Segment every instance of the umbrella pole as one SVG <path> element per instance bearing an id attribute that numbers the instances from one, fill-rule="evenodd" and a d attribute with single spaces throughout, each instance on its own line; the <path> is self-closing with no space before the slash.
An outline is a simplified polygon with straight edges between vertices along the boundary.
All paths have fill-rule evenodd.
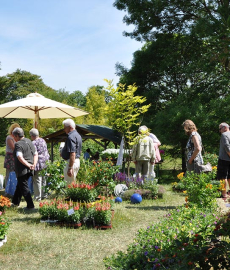
<path id="1" fill-rule="evenodd" d="M 39 113 L 38 109 L 37 111 L 37 105 L 35 108 L 35 115 L 34 124 L 34 128 L 38 129 Z"/>

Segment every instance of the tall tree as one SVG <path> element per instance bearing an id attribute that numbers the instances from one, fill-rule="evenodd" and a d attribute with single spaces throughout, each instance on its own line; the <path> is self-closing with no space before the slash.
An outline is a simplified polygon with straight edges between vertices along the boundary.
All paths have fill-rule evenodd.
<path id="1" fill-rule="evenodd" d="M 230 40 L 230 0 L 210 0 L 206 1 L 194 0 L 183 1 L 177 0 L 147 0 L 137 1 L 115 0 L 114 5 L 117 9 L 127 11 L 123 21 L 128 25 L 133 24 L 136 28 L 131 32 L 123 33 L 127 36 L 146 43 L 141 50 L 134 53 L 134 58 L 131 69 L 127 69 L 120 64 L 117 65 L 117 72 L 121 77 L 120 82 L 129 84 L 136 82 L 139 90 L 138 94 L 143 94 L 153 105 L 150 110 L 149 118 L 145 118 L 143 122 L 158 130 L 161 140 L 183 149 L 186 139 L 183 133 L 178 135 L 182 122 L 187 118 L 192 119 L 198 126 L 207 148 L 216 150 L 216 125 L 225 118 L 217 104 L 224 104 L 228 106 L 225 102 L 230 92 L 229 52 Z M 210 132 L 214 133 L 210 137 Z"/>
<path id="2" fill-rule="evenodd" d="M 0 103 L 4 103 L 12 101 L 17 99 L 26 97 L 30 93 L 37 92 L 47 97 L 51 96 L 55 91 L 55 90 L 45 85 L 40 76 L 31 73 L 29 72 L 18 69 L 12 73 L 5 76 L 0 77 Z M 12 122 L 19 122 L 20 126 L 24 128 L 27 136 L 28 136 L 28 132 L 33 126 L 32 120 L 22 119 L 4 119 L 0 118 L 0 125 L 3 127 L 0 131 L 0 143 L 2 146 L 5 142 L 5 139 L 8 128 Z M 44 129 L 46 131 L 47 129 L 47 125 Z M 57 126 L 54 124 L 53 122 L 53 126 Z"/>
<path id="3" fill-rule="evenodd" d="M 105 92 L 101 89 L 103 89 L 103 86 L 91 86 L 86 94 L 86 104 L 85 108 L 88 113 L 90 114 L 85 117 L 85 123 L 90 124 L 106 125 L 105 112 L 106 105 L 105 98 Z"/>
<path id="4" fill-rule="evenodd" d="M 141 105 L 146 102 L 146 98 L 142 96 L 134 95 L 138 88 L 134 85 L 126 86 L 121 84 L 116 88 L 112 85 L 111 81 L 107 80 L 108 84 L 107 90 L 108 89 L 112 100 L 108 103 L 107 110 L 107 115 L 109 123 L 113 128 L 121 133 L 124 139 L 124 144 L 126 149 L 130 149 L 135 138 L 137 133 L 135 127 L 139 126 L 142 120 L 143 114 L 148 111 L 151 104 L 145 105 Z M 129 171 L 130 160 L 128 160 L 128 175 Z"/>
<path id="5" fill-rule="evenodd" d="M 3 103 L 15 100 L 24 97 L 28 94 L 30 93 L 37 92 L 44 95 L 49 95 L 52 91 L 53 93 L 56 91 L 51 88 L 45 85 L 40 76 L 33 74 L 29 72 L 18 69 L 16 71 L 10 74 L 5 75 L 7 76 L 0 77 L 0 92 L 5 94 L 4 95 L 3 99 L 1 99 L 1 103 Z"/>
<path id="6" fill-rule="evenodd" d="M 84 108 L 86 105 L 86 97 L 81 91 L 77 90 L 77 91 L 72 92 L 74 93 L 69 94 L 69 96 L 67 100 L 69 105 L 78 107 L 80 108 Z"/>
<path id="7" fill-rule="evenodd" d="M 145 0 L 139 1 L 115 0 L 114 5 L 117 9 L 126 11 L 128 14 L 125 15 L 123 21 L 128 25 L 133 24 L 135 27 L 132 32 L 125 32 L 125 35 L 140 41 L 152 41 L 156 39 L 156 34 L 163 33 L 194 35 L 206 41 L 209 46 L 209 56 L 221 63 L 222 63 L 225 69 L 229 71 L 229 47 L 230 39 L 229 35 L 230 31 L 230 4 L 229 0 L 189 0 L 185 1 L 177 0 Z"/>

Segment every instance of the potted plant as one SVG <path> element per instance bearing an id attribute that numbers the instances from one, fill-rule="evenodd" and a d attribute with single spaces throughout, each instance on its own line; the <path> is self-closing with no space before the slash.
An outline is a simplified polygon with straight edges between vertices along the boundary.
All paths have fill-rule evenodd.
<path id="1" fill-rule="evenodd" d="M 6 208 L 9 208 L 11 206 L 11 202 L 10 199 L 1 195 L 0 198 L 0 212 L 4 213 Z"/>
<path id="2" fill-rule="evenodd" d="M 40 202 L 39 207 L 39 212 L 41 216 L 41 220 L 46 220 L 48 223 L 48 219 L 51 223 L 52 220 L 55 221 L 57 220 L 57 202 L 56 200 L 52 200 L 51 202 L 46 201 L 42 202 Z"/>
<path id="3" fill-rule="evenodd" d="M 68 218 L 69 225 L 73 227 L 80 227 L 81 225 L 82 213 L 82 209 L 79 203 L 73 207 L 73 211 L 75 211 L 69 215 Z"/>
<path id="4" fill-rule="evenodd" d="M 75 202 L 79 201 L 86 202 L 90 202 L 95 201 L 96 198 L 98 194 L 96 189 L 95 188 L 96 184 L 92 185 L 83 183 L 73 183 L 69 185 L 68 186 L 66 190 L 66 194 L 68 198 L 69 199 Z"/>
<path id="5" fill-rule="evenodd" d="M 94 210 L 95 208 L 93 219 L 94 219 L 95 227 L 99 228 L 105 226 L 109 226 L 110 228 L 112 227 L 111 222 L 112 216 L 111 205 L 110 203 L 106 201 L 101 201 L 103 202 L 96 202 L 94 206 Z"/>
<path id="6" fill-rule="evenodd" d="M 0 247 L 7 241 L 7 237 L 6 237 L 8 229 L 9 229 L 9 225 L 10 225 L 9 221 L 4 217 L 3 216 L 3 212 L 0 211 Z"/>

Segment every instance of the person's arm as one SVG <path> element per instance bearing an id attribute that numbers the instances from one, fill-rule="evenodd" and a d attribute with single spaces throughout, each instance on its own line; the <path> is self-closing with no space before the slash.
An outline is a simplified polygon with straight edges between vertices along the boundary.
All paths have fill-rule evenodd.
<path id="1" fill-rule="evenodd" d="M 67 174 L 69 177 L 73 176 L 73 166 L 75 161 L 76 153 L 74 152 L 70 152 L 69 166 Z"/>
<path id="2" fill-rule="evenodd" d="M 14 151 L 15 145 L 14 141 L 12 141 L 14 140 L 8 137 L 7 142 L 8 147 L 9 146 L 12 151 Z"/>
<path id="3" fill-rule="evenodd" d="M 33 166 L 34 166 L 33 170 L 34 170 L 38 161 L 38 155 L 37 151 L 34 155 Z"/>
<path id="4" fill-rule="evenodd" d="M 199 143 L 199 140 L 197 136 L 195 134 L 193 137 L 192 135 L 192 139 L 194 146 L 194 151 L 191 157 L 188 162 L 190 163 L 188 164 L 192 164 L 193 161 L 197 155 L 202 149 Z"/>
<path id="5" fill-rule="evenodd" d="M 24 159 L 22 152 L 17 152 L 16 155 L 18 159 L 21 163 L 27 167 L 32 170 L 34 169 L 34 165 L 32 164 L 31 164 Z"/>
<path id="6" fill-rule="evenodd" d="M 151 154 L 150 162 L 152 165 L 155 164 L 156 157 L 156 153 L 155 149 L 154 144 L 151 139 L 150 141 L 150 145 L 149 143 L 150 151 L 150 156 Z"/>

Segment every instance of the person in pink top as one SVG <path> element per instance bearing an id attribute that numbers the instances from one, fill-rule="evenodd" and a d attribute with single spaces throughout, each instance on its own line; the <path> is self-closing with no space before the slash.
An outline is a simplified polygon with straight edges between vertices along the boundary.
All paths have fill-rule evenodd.
<path id="1" fill-rule="evenodd" d="M 154 164 L 151 164 L 149 170 L 149 178 L 152 179 L 150 178 L 155 178 L 156 176 L 155 172 L 154 171 L 154 167 L 155 163 L 156 163 L 160 162 L 161 161 L 161 157 L 159 147 L 161 144 L 161 143 L 158 138 L 157 138 L 155 134 L 151 133 L 149 133 L 149 137 L 152 139 L 155 151 L 156 159 L 155 157 L 155 162 Z M 144 126 L 144 127 L 148 128 L 145 126 Z"/>

